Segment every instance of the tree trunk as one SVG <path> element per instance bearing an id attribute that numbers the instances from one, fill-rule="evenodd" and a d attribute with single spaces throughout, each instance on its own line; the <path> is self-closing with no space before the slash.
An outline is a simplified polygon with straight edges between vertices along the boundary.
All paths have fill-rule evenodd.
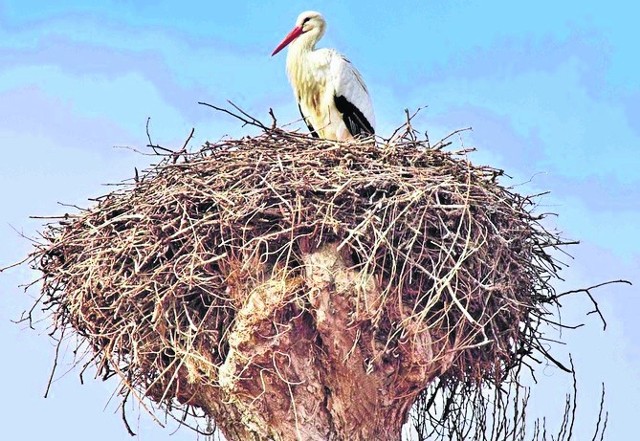
<path id="1" fill-rule="evenodd" d="M 303 256 L 306 267 L 306 275 L 286 278 L 281 271 L 272 271 L 272 276 L 261 283 L 233 288 L 244 292 L 244 302 L 230 331 L 228 357 L 217 373 L 208 373 L 209 381 L 200 373 L 198 383 L 185 386 L 193 390 L 191 401 L 205 408 L 228 440 L 399 440 L 409 411 L 417 395 L 442 368 L 442 360 L 437 367 L 433 362 L 433 350 L 428 331 L 411 330 L 411 323 L 405 323 L 391 352 L 377 337 L 376 320 L 372 315 L 381 300 L 380 288 L 373 277 L 363 275 L 350 269 L 351 263 L 331 244 Z"/>

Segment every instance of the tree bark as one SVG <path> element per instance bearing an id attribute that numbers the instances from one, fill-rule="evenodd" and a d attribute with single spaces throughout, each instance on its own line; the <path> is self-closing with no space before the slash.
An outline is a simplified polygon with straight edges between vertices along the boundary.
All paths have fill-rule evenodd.
<path id="1" fill-rule="evenodd" d="M 306 440 L 398 440 L 412 404 L 419 393 L 443 367 L 442 362 L 434 363 L 434 349 L 428 330 L 412 329 L 411 321 L 401 324 L 396 345 L 389 349 L 377 336 L 376 313 L 380 311 L 381 291 L 374 277 L 354 271 L 350 261 L 331 244 L 303 256 L 306 270 L 303 276 L 284 278 L 283 272 L 273 271 L 273 275 L 262 283 L 242 288 L 245 298 L 228 337 L 229 347 L 227 358 L 220 369 L 189 383 L 191 402 L 201 406 L 211 415 L 227 440 L 274 440 L 283 441 Z"/>

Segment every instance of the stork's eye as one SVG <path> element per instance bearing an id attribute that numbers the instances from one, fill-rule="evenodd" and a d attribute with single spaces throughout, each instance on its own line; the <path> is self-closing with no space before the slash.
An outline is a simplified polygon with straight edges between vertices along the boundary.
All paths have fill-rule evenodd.
<path id="1" fill-rule="evenodd" d="M 302 25 L 303 27 L 305 23 L 306 24 L 309 20 L 310 22 L 311 17 L 307 17 L 303 19 Z"/>

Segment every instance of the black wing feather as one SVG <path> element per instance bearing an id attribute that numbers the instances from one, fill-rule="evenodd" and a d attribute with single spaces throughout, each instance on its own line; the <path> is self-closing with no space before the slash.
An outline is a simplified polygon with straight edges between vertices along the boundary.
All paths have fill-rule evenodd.
<path id="1" fill-rule="evenodd" d="M 344 122 L 351 135 L 355 137 L 360 136 L 369 136 L 374 134 L 374 130 L 370 122 L 366 118 L 360 110 L 343 96 L 335 96 L 334 101 L 337 109 L 342 113 Z"/>

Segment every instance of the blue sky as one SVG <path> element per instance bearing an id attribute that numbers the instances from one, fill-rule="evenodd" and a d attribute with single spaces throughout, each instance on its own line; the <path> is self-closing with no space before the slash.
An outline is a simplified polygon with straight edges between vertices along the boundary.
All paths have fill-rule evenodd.
<path id="1" fill-rule="evenodd" d="M 66 212 L 57 202 L 85 205 L 86 199 L 109 191 L 103 184 L 131 177 L 134 166 L 144 167 L 148 159 L 113 146 L 142 146 L 146 143 L 145 122 L 150 116 L 153 139 L 163 145 L 180 146 L 193 126 L 197 142 L 247 133 L 236 122 L 196 104 L 198 100 L 221 104 L 230 99 L 264 120 L 271 106 L 282 123 L 299 118 L 284 71 L 284 55 L 271 58 L 270 54 L 302 10 L 316 9 L 324 13 L 329 27 L 321 46 L 334 47 L 345 53 L 361 71 L 373 97 L 379 134 L 388 136 L 404 119 L 404 109 L 428 105 L 414 122 L 434 140 L 457 128 L 473 126 L 461 141 L 478 149 L 471 160 L 505 168 L 521 192 L 552 191 L 540 201 L 540 210 L 559 213 L 559 218 L 548 221 L 570 238 L 580 240 L 560 288 L 575 288 L 623 277 L 640 284 L 640 150 L 640 78 L 638 6 L 624 1 L 510 2 L 493 1 L 321 2 L 184 2 L 74 1 L 42 2 L 5 0 L 0 2 L 0 200 L 2 209 L 0 267 L 17 260 L 29 252 L 29 244 L 15 230 L 33 236 L 41 224 L 27 216 Z M 23 267 L 1 275 L 0 333 L 6 361 L 0 365 L 7 405 L 0 417 L 7 439 L 85 439 L 89 432 L 95 440 L 129 439 L 110 396 L 116 384 L 91 381 L 80 387 L 75 370 L 55 382 L 51 398 L 42 399 L 54 350 L 46 335 L 46 322 L 34 333 L 11 323 L 31 301 L 15 287 L 36 275 Z M 562 314 L 567 321 L 586 321 L 589 326 L 563 336 L 568 344 L 557 351 L 574 354 L 581 389 L 580 412 L 588 435 L 601 381 L 607 383 L 611 440 L 626 439 L 637 421 L 640 395 L 640 327 L 636 315 L 640 305 L 636 287 L 615 286 L 594 292 L 609 322 L 604 333 L 585 302 L 576 298 Z M 569 380 L 553 368 L 541 369 L 533 399 L 540 410 L 559 409 Z M 138 424 L 141 439 L 169 439 L 169 434 L 142 416 Z M 181 429 L 171 440 L 194 439 L 191 433 Z"/>

